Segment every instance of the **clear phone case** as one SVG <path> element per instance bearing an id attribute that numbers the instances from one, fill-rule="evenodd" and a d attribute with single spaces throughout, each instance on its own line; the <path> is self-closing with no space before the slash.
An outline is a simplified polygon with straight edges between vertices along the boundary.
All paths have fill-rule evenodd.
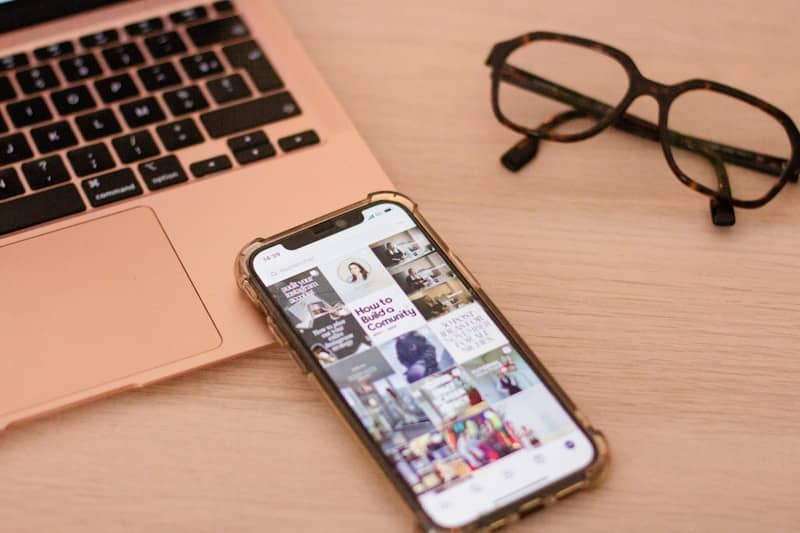
<path id="1" fill-rule="evenodd" d="M 476 279 L 424 218 L 413 201 L 400 193 L 389 191 L 374 192 L 363 200 L 268 238 L 256 238 L 243 247 L 235 261 L 235 274 L 238 285 L 265 316 L 268 326 L 279 343 L 287 348 L 303 374 L 321 391 L 341 418 L 392 482 L 417 517 L 419 530 L 428 532 L 445 531 L 432 522 L 423 510 L 413 492 L 394 469 L 338 393 L 322 376 L 322 368 L 297 337 L 290 325 L 265 293 L 252 268 L 252 258 L 262 249 L 273 245 L 288 236 L 356 209 L 362 209 L 379 202 L 393 202 L 407 209 L 413 216 L 418 224 L 456 268 L 491 316 L 496 320 L 507 335 L 519 348 L 520 355 L 526 359 L 593 442 L 596 452 L 595 460 L 582 471 L 479 519 L 457 530 L 466 532 L 481 531 L 493 531 L 545 506 L 549 505 L 578 490 L 592 488 L 601 482 L 608 469 L 610 454 L 605 437 L 575 405 L 512 326 L 487 296 Z"/>

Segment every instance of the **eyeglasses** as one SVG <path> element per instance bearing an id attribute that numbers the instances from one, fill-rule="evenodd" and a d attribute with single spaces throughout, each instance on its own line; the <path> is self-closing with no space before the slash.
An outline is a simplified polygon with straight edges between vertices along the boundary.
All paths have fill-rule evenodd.
<path id="1" fill-rule="evenodd" d="M 710 80 L 694 79 L 673 85 L 667 85 L 645 78 L 628 55 L 612 47 L 584 38 L 549 32 L 534 32 L 494 45 L 486 62 L 491 69 L 493 111 L 500 123 L 526 136 L 501 156 L 501 162 L 511 171 L 517 172 L 536 156 L 541 140 L 572 142 L 590 138 L 610 126 L 660 143 L 668 164 L 679 180 L 690 188 L 709 197 L 713 224 L 723 226 L 734 225 L 734 207 L 755 208 L 763 206 L 777 195 L 787 182 L 797 183 L 800 173 L 800 131 L 789 116 L 769 103 L 737 89 Z M 657 124 L 626 112 L 634 99 L 647 94 L 657 101 L 659 109 Z"/>

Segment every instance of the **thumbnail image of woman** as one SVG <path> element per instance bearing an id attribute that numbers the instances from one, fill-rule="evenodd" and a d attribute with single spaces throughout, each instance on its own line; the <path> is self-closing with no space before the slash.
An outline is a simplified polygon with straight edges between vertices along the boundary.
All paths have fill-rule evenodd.
<path id="1" fill-rule="evenodd" d="M 515 377 L 510 374 L 506 369 L 501 367 L 498 372 L 497 381 L 497 388 L 503 397 L 508 397 L 522 391 L 522 389 Z"/>
<path id="2" fill-rule="evenodd" d="M 447 312 L 448 308 L 446 305 L 429 295 L 425 295 L 421 299 L 414 301 L 415 304 L 419 309 L 423 316 L 429 319 L 435 318 Z"/>
<path id="3" fill-rule="evenodd" d="M 441 370 L 437 356 L 437 351 L 435 346 L 430 343 L 426 337 L 415 331 L 400 335 L 396 340 L 395 349 L 398 360 L 407 370 L 406 375 L 408 383 L 412 383 Z"/>
<path id="4" fill-rule="evenodd" d="M 323 364 L 330 364 L 336 362 L 336 358 L 321 344 L 315 344 L 311 349 L 318 361 Z"/>
<path id="5" fill-rule="evenodd" d="M 369 278 L 369 273 L 366 268 L 362 265 L 356 262 L 350 262 L 348 265 L 348 270 L 351 276 L 349 281 L 352 283 L 355 283 L 359 281 L 365 281 Z"/>
<path id="6" fill-rule="evenodd" d="M 523 446 L 535 448 L 541 446 L 541 442 L 533 430 L 522 424 L 519 429 L 519 435 Z"/>
<path id="7" fill-rule="evenodd" d="M 417 272 L 414 268 L 409 268 L 405 279 L 407 287 L 409 292 L 414 292 L 419 290 L 425 288 L 426 282 L 424 278 L 420 275 Z"/>
<path id="8" fill-rule="evenodd" d="M 396 265 L 402 262 L 405 256 L 404 252 L 397 248 L 394 243 L 390 242 L 386 242 L 384 249 L 385 255 L 389 263 L 390 264 L 386 266 Z"/>

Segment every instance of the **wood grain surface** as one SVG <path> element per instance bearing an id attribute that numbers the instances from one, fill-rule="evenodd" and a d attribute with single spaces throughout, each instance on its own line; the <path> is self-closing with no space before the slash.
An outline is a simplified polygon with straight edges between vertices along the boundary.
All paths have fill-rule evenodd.
<path id="1" fill-rule="evenodd" d="M 799 531 L 797 480 L 800 476 L 800 188 L 791 185 L 768 207 L 751 212 L 739 210 L 734 228 L 716 228 L 709 221 L 707 200 L 675 180 L 656 145 L 613 130 L 578 144 L 545 144 L 534 165 L 513 176 L 496 159 L 517 137 L 496 122 L 489 107 L 489 77 L 483 62 L 493 43 L 536 28 L 566 32 L 601 40 L 630 53 L 646 76 L 666 82 L 705 76 L 761 96 L 800 120 L 800 79 L 797 28 L 800 6 L 796 1 L 555 2 L 373 2 L 362 0 L 319 2 L 284 0 L 281 8 L 399 190 L 415 198 L 431 222 L 452 245 L 575 400 L 610 439 L 614 461 L 609 478 L 599 490 L 578 495 L 513 527 L 514 531 L 561 532 L 679 532 Z M 413 521 L 399 499 L 282 350 L 268 349 L 137 392 L 127 393 L 8 431 L 0 440 L 0 531 L 410 531 Z M 633 110 L 653 114 L 653 101 L 638 101 Z"/>

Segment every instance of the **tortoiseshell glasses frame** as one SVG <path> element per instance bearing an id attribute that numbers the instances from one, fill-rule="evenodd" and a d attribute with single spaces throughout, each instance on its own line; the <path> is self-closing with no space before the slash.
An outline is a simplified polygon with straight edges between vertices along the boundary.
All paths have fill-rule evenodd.
<path id="1" fill-rule="evenodd" d="M 788 182 L 796 183 L 800 177 L 800 131 L 787 114 L 769 103 L 733 87 L 705 79 L 691 79 L 671 86 L 645 78 L 630 57 L 618 49 L 589 39 L 553 32 L 532 32 L 494 45 L 486 61 L 491 70 L 491 95 L 494 114 L 501 123 L 525 137 L 501 157 L 501 161 L 509 170 L 517 171 L 535 157 L 540 140 L 572 142 L 592 137 L 610 126 L 660 143 L 669 166 L 680 181 L 692 189 L 710 197 L 712 219 L 715 225 L 732 225 L 735 221 L 733 207 L 756 208 L 763 206 L 777 195 Z M 667 128 L 670 106 L 679 95 L 691 90 L 707 90 L 733 97 L 766 113 L 779 122 L 787 134 L 791 151 L 789 158 L 785 159 L 672 131 Z M 615 107 L 509 64 L 506 59 L 518 48 L 537 42 L 558 42 L 584 47 L 613 58 L 623 67 L 628 77 L 628 88 L 621 101 Z M 508 118 L 502 111 L 499 100 L 499 88 L 501 81 L 555 100 L 573 108 L 556 115 L 536 126 L 518 124 Z M 762 197 L 746 200 L 733 197 L 724 164 L 731 164 L 773 176 L 776 182 Z M 718 182 L 717 190 L 710 188 L 686 175 L 675 161 L 671 146 L 693 152 L 706 158 L 713 166 Z M 658 124 L 627 113 L 627 109 L 635 99 L 643 95 L 653 96 L 659 107 Z M 585 131 L 565 134 L 556 132 L 558 126 L 576 118 L 590 118 L 597 122 Z"/>

